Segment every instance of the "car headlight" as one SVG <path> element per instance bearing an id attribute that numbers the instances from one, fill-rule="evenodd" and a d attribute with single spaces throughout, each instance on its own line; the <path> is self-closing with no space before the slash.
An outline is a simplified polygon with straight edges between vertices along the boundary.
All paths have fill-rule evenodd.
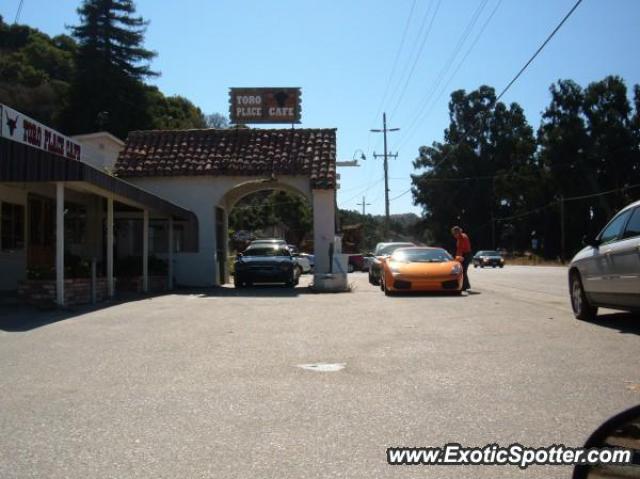
<path id="1" fill-rule="evenodd" d="M 400 273 L 400 269 L 399 265 L 398 265 L 394 263 L 390 263 L 389 266 L 391 272 L 395 274 L 396 273 Z"/>
<path id="2" fill-rule="evenodd" d="M 459 275 L 461 272 L 462 274 L 462 266 L 459 264 L 454 264 L 451 269 L 450 274 L 453 275 Z"/>

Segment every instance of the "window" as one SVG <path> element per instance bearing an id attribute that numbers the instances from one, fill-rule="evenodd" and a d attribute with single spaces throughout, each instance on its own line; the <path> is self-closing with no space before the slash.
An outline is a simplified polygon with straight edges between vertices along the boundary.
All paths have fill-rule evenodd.
<path id="1" fill-rule="evenodd" d="M 65 225 L 65 242 L 72 244 L 84 244 L 87 227 L 87 213 L 85 207 L 72 203 L 65 203 L 64 221 Z"/>
<path id="2" fill-rule="evenodd" d="M 603 244 L 609 243 L 617 240 L 625 223 L 628 218 L 630 214 L 630 210 L 627 210 L 613 219 L 604 229 L 600 235 L 600 242 Z"/>
<path id="3" fill-rule="evenodd" d="M 640 207 L 637 207 L 633 212 L 623 235 L 623 238 L 629 238 L 636 237 L 640 236 Z"/>
<path id="4" fill-rule="evenodd" d="M 23 205 L 2 202 L 1 213 L 1 240 L 0 242 L 2 251 L 11 250 L 18 250 L 24 248 L 24 221 L 25 209 Z"/>

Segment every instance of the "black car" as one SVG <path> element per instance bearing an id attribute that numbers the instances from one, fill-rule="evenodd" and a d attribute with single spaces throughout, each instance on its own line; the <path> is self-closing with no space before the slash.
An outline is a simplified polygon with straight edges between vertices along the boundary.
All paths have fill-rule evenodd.
<path id="1" fill-rule="evenodd" d="M 407 242 L 392 242 L 388 243 L 378 243 L 373 254 L 373 258 L 369 263 L 369 283 L 373 285 L 380 285 L 381 269 L 381 259 L 392 255 L 396 249 L 416 246 L 415 244 Z"/>
<path id="2" fill-rule="evenodd" d="M 477 268 L 478 266 L 482 268 L 487 267 L 504 267 L 505 262 L 503 257 L 501 256 L 499 252 L 491 250 L 487 250 L 483 251 L 478 251 L 472 259 L 473 266 Z"/>
<path id="3" fill-rule="evenodd" d="M 298 284 L 298 276 L 296 273 L 295 263 L 287 246 L 279 244 L 258 244 L 254 245 L 250 245 L 244 252 L 239 254 L 234 264 L 234 284 L 237 289 L 246 286 L 250 286 L 255 283 L 283 283 L 288 286 L 292 287 Z"/>

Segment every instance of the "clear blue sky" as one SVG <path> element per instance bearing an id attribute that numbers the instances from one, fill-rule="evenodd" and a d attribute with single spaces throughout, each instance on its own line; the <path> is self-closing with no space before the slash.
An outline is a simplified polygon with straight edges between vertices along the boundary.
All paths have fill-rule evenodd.
<path id="1" fill-rule="evenodd" d="M 361 168 L 342 168 L 338 203 L 341 208 L 354 209 L 364 193 L 372 213 L 384 212 L 382 160 L 374 160 L 372 152 L 382 153 L 381 136 L 367 133 L 370 128 L 381 128 L 380 106 L 389 113 L 389 126 L 402 128 L 400 132 L 389 134 L 391 150 L 400 154 L 390 165 L 391 198 L 410 188 L 409 174 L 419 146 L 441 139 L 448 122 L 447 104 L 450 91 L 460 88 L 471 90 L 485 83 L 501 90 L 573 4 L 575 0 L 418 0 L 376 1 L 279 0 L 273 1 L 137 0 L 138 13 L 150 21 L 145 45 L 159 53 L 152 66 L 163 74 L 155 81 L 164 93 L 184 95 L 207 112 L 228 113 L 228 88 L 232 86 L 302 86 L 302 127 L 334 127 L 338 129 L 338 159 L 351 159 L 358 148 L 366 151 L 368 159 Z M 640 82 L 640 2 L 636 0 L 586 0 L 503 100 L 521 103 L 531 124 L 537 129 L 541 112 L 549 102 L 548 86 L 557 79 L 570 77 L 583 85 L 613 73 L 623 77 L 629 87 Z M 76 0 L 25 0 L 20 21 L 54 35 L 65 31 L 65 25 L 77 24 Z M 476 11 L 478 18 L 434 96 L 429 96 Z M 409 193 L 391 203 L 391 213 L 418 212 Z M 14 18 L 20 0 L 2 0 L 0 13 L 8 23 Z M 463 63 L 458 66 L 495 7 L 495 13 Z M 413 9 L 403 48 L 399 49 L 412 5 Z M 428 108 L 414 121 L 426 99 Z M 391 84 L 385 102 L 381 103 L 387 84 Z M 432 23 L 432 27 L 422 49 L 424 34 Z M 388 80 L 395 62 L 395 74 Z"/>

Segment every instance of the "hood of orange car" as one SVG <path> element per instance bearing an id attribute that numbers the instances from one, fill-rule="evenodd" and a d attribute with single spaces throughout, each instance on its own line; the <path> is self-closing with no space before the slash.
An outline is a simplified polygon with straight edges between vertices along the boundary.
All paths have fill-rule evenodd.
<path id="1" fill-rule="evenodd" d="M 409 262 L 411 263 L 392 261 L 388 261 L 388 266 L 397 272 L 397 273 L 410 276 L 415 275 L 421 275 L 428 274 L 438 276 L 445 275 L 449 275 L 453 266 L 460 263 L 452 261 L 438 263 L 418 262 Z"/>

